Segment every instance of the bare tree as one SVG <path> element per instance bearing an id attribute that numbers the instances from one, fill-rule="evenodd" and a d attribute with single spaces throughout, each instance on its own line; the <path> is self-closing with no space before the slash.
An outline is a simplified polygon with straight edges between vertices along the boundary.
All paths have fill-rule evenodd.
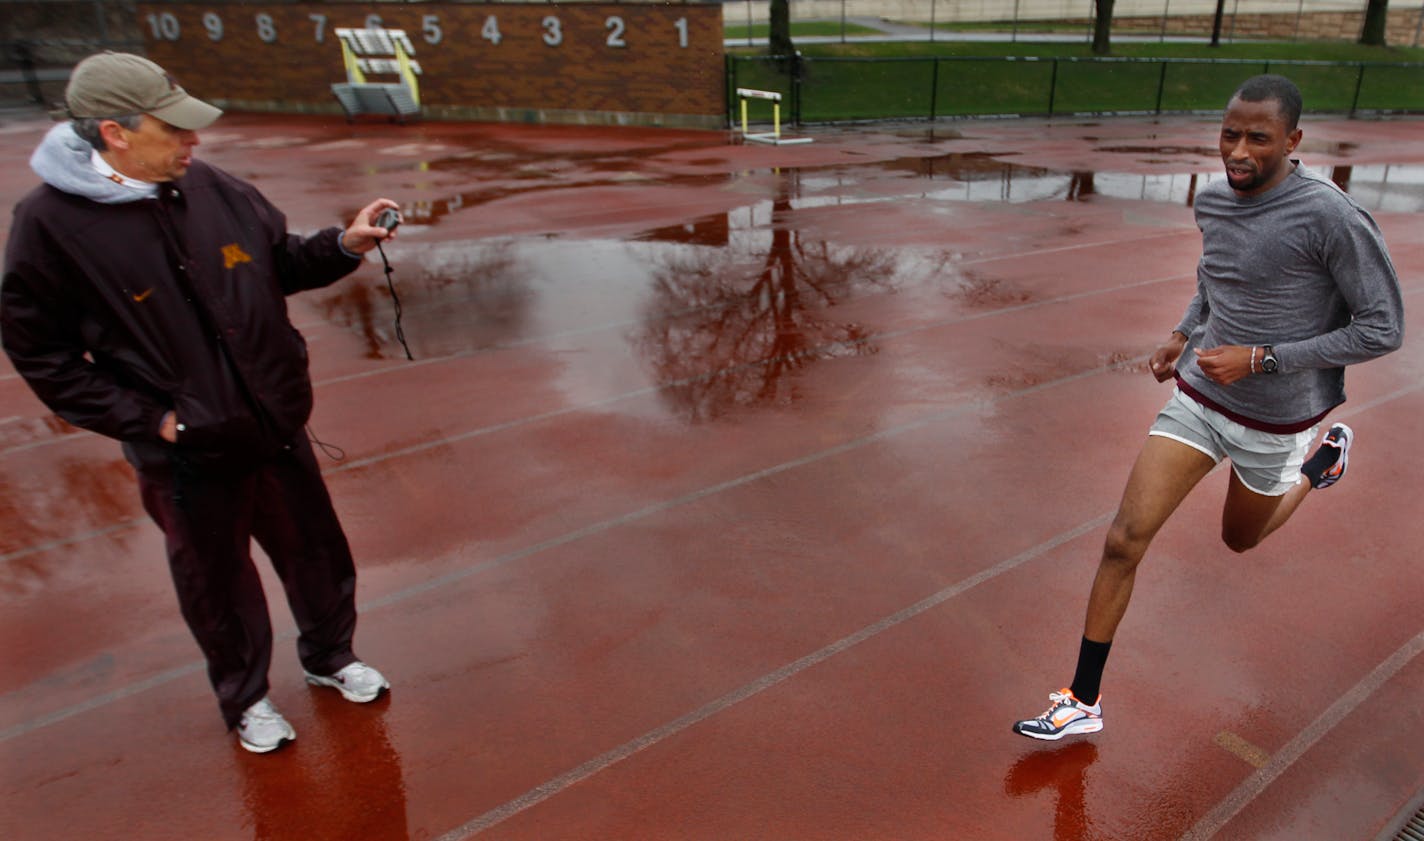
<path id="1" fill-rule="evenodd" d="M 1217 0 L 1213 21 L 1213 25 L 1210 46 L 1215 47 L 1220 46 L 1220 38 L 1224 15 L 1224 10 L 1225 0 Z"/>
<path id="2" fill-rule="evenodd" d="M 1381 46 L 1386 46 L 1387 0 L 1368 0 L 1364 21 L 1358 43 L 1366 45 Z"/>
<path id="3" fill-rule="evenodd" d="M 789 0 L 770 0 L 770 11 L 769 54 L 773 56 L 790 57 L 795 56 L 795 50 L 791 36 Z"/>
<path id="4" fill-rule="evenodd" d="M 1091 50 L 1096 55 L 1107 55 L 1111 52 L 1110 39 L 1111 21 L 1115 0 L 1095 0 L 1095 16 L 1093 41 Z"/>
<path id="5" fill-rule="evenodd" d="M 692 421 L 709 421 L 737 408 L 790 402 L 796 399 L 796 372 L 819 360 L 875 354 L 878 349 L 865 325 L 832 319 L 830 309 L 862 287 L 890 286 L 897 265 L 893 254 L 875 249 L 836 247 L 821 239 L 804 238 L 794 226 L 792 198 L 795 175 L 783 174 L 774 198 L 769 242 L 764 251 L 755 246 L 688 251 L 668 258 L 654 274 L 654 286 L 642 326 L 631 338 L 662 385 L 661 398 L 679 416 Z"/>

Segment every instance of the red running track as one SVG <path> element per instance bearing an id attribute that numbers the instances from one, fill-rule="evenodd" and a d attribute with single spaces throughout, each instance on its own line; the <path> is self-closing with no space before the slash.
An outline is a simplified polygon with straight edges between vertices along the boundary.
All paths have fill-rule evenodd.
<path id="1" fill-rule="evenodd" d="M 1424 431 L 1424 354 L 1418 342 L 1348 373 L 1349 402 L 1337 412 L 1360 436 L 1347 481 L 1309 500 L 1289 527 L 1243 557 L 1216 539 L 1226 473 L 1210 476 L 1165 529 L 1149 554 L 1105 678 L 1106 731 L 1092 738 L 1038 744 L 1008 731 L 1070 677 L 1088 583 L 1129 466 L 1165 393 L 1142 364 L 1191 297 L 1198 246 L 1189 197 L 1219 171 L 1213 118 L 1003 121 L 817 130 L 809 146 L 741 146 L 721 132 L 440 124 L 406 126 L 230 115 L 204 134 L 200 155 L 258 184 L 305 231 L 344 221 L 375 194 L 399 200 L 408 219 L 389 250 L 414 362 L 397 345 L 379 259 L 339 286 L 292 300 L 293 317 L 310 341 L 318 398 L 312 429 L 337 457 L 324 462 L 361 569 L 358 652 L 393 678 L 391 697 L 362 707 L 303 685 L 279 588 L 264 567 L 279 635 L 272 696 L 300 737 L 275 755 L 247 755 L 222 728 L 195 649 L 176 611 L 156 529 L 144 517 L 117 445 L 56 422 L 6 366 L 0 390 L 0 839 L 984 839 L 1375 839 L 1424 786 L 1424 689 L 1419 442 Z M 1301 158 L 1346 183 L 1384 228 L 1404 284 L 1410 331 L 1418 331 L 1424 256 L 1424 120 L 1307 119 Z M 0 117 L 0 201 L 9 206 L 35 182 L 24 162 L 47 125 L 33 116 Z"/>

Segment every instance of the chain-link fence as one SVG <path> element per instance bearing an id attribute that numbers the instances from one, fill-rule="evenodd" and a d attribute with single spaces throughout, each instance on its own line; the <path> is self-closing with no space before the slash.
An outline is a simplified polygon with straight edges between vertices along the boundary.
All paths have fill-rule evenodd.
<path id="1" fill-rule="evenodd" d="M 963 57 L 873 58 L 797 58 L 786 60 L 763 56 L 728 56 L 729 124 L 737 121 L 735 91 L 740 87 L 783 94 L 782 120 L 792 123 L 832 122 L 982 116 L 1044 116 L 1074 114 L 1146 114 L 1218 112 L 1242 80 L 1259 72 L 1289 75 L 1307 94 L 1308 110 L 1313 113 L 1424 113 L 1424 63 L 1384 63 L 1191 59 Z M 752 120 L 770 121 L 766 103 L 752 102 Z"/>
<path id="2" fill-rule="evenodd" d="M 860 25 L 884 30 L 898 38 L 953 40 L 968 32 L 990 29 L 1012 40 L 1051 32 L 1061 37 L 1078 37 L 1091 42 L 1096 0 L 790 0 L 791 22 L 829 22 L 832 36 L 850 37 Z M 1261 39 L 1296 41 L 1313 40 L 1356 41 L 1363 25 L 1366 0 L 1225 0 L 1219 34 L 1224 42 Z M 1138 37 L 1210 39 L 1216 26 L 1216 0 L 1116 0 L 1113 10 L 1113 33 Z M 731 42 L 764 40 L 770 5 L 769 0 L 727 0 L 722 17 Z M 1385 39 L 1393 46 L 1421 46 L 1424 29 L 1424 0 L 1390 0 Z"/>

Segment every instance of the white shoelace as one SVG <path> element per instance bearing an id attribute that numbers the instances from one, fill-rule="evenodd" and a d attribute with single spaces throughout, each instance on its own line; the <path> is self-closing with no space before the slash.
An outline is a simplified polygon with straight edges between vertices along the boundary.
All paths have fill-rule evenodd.
<path id="1" fill-rule="evenodd" d="M 1062 706 L 1068 706 L 1074 699 L 1071 693 L 1066 693 L 1054 692 L 1050 694 L 1050 699 L 1052 706 L 1037 718 L 1041 720 L 1050 720 L 1054 712 Z"/>

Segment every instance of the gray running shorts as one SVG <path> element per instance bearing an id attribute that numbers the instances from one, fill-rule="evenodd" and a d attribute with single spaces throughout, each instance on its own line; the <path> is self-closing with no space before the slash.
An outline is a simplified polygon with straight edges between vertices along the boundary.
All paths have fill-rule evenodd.
<path id="1" fill-rule="evenodd" d="M 1202 452 L 1218 463 L 1224 458 L 1230 458 L 1234 472 L 1246 487 L 1256 493 L 1268 496 L 1282 496 L 1302 479 L 1299 471 L 1318 432 L 1318 425 L 1299 433 L 1277 434 L 1250 429 L 1198 403 L 1174 387 L 1173 394 L 1157 417 L 1149 434 L 1178 441 Z"/>

